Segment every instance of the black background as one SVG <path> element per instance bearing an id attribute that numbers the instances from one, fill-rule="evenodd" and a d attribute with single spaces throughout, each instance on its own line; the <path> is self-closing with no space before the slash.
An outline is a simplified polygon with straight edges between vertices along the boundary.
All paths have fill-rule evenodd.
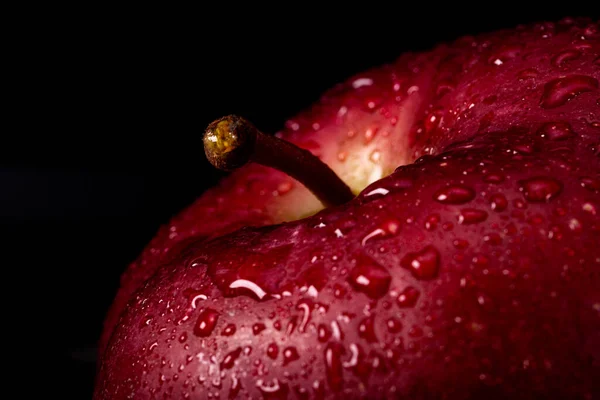
<path id="1" fill-rule="evenodd" d="M 530 10 L 497 3 L 444 11 L 431 4 L 386 6 L 367 3 L 330 12 L 291 2 L 288 10 L 247 10 L 237 13 L 232 5 L 221 10 L 135 9 L 37 10 L 35 18 L 14 29 L 9 38 L 16 55 L 9 61 L 17 70 L 9 78 L 18 88 L 11 100 L 17 122 L 4 130 L 0 161 L 0 216 L 6 235 L 4 255 L 15 251 L 14 257 L 6 256 L 5 288 L 18 291 L 11 300 L 22 308 L 16 317 L 7 318 L 13 336 L 27 337 L 26 343 L 14 349 L 27 355 L 22 372 L 28 382 L 49 377 L 50 384 L 40 384 L 47 395 L 83 399 L 91 397 L 95 368 L 95 343 L 99 336 L 104 315 L 117 288 L 119 274 L 135 258 L 160 226 L 223 176 L 208 166 L 201 145 L 201 131 L 211 121 L 230 112 L 245 116 L 267 133 L 280 129 L 287 118 L 316 100 L 325 89 L 364 69 L 393 60 L 403 51 L 427 50 L 437 42 L 532 21 L 589 14 L 591 10 L 544 7 Z"/>

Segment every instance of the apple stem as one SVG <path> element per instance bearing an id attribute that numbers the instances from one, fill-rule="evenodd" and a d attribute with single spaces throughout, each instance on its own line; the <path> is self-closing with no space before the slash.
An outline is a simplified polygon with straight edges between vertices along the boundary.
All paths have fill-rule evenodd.
<path id="1" fill-rule="evenodd" d="M 212 165 L 221 170 L 230 171 L 238 168 L 250 161 L 279 170 L 297 180 L 305 186 L 326 206 L 339 205 L 347 202 L 354 197 L 350 189 L 325 163 L 308 151 L 280 138 L 262 133 L 252 124 L 244 118 L 233 115 L 229 115 L 214 121 L 206 129 L 203 139 L 205 154 Z"/>

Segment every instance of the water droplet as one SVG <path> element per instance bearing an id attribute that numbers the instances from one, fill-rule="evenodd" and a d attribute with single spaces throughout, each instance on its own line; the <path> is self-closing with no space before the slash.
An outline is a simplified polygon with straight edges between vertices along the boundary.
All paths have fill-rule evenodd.
<path id="1" fill-rule="evenodd" d="M 478 133 L 480 133 L 484 131 L 490 127 L 495 117 L 495 113 L 492 111 L 490 111 L 484 115 L 480 120 L 478 128 Z"/>
<path id="2" fill-rule="evenodd" d="M 283 357 L 284 359 L 283 364 L 284 366 L 290 363 L 299 359 L 300 357 L 295 347 L 286 347 L 283 351 Z"/>
<path id="3" fill-rule="evenodd" d="M 407 90 L 407 94 L 409 95 L 413 95 L 411 94 L 416 93 L 421 89 L 418 86 L 414 85 L 412 86 L 410 86 Z"/>
<path id="4" fill-rule="evenodd" d="M 439 126 L 442 119 L 443 114 L 443 110 L 438 109 L 433 111 L 425 118 L 424 124 L 425 134 L 429 135 L 430 134 Z"/>
<path id="5" fill-rule="evenodd" d="M 401 331 L 402 329 L 402 323 L 397 319 L 393 317 L 392 317 L 387 320 L 386 324 L 389 332 L 392 333 L 397 333 Z"/>
<path id="6" fill-rule="evenodd" d="M 495 53 L 488 58 L 488 63 L 498 66 L 502 65 L 507 62 L 517 57 L 521 53 L 522 49 L 522 45 L 504 45 L 498 49 Z"/>
<path id="7" fill-rule="evenodd" d="M 485 234 L 483 238 L 485 243 L 487 243 L 491 245 L 500 245 L 502 242 L 502 238 L 498 233 L 492 232 L 493 233 Z"/>
<path id="8" fill-rule="evenodd" d="M 482 210 L 475 209 L 471 208 L 462 209 L 459 214 L 457 218 L 458 219 L 458 223 L 463 225 L 476 224 L 484 221 L 487 219 L 488 213 Z"/>
<path id="9" fill-rule="evenodd" d="M 379 236 L 384 236 L 386 232 L 382 229 L 381 228 L 377 228 L 368 234 L 363 238 L 361 242 L 362 246 L 365 246 L 367 242 L 368 241 L 374 237 Z"/>
<path id="10" fill-rule="evenodd" d="M 436 89 L 436 95 L 438 98 L 454 90 L 455 89 L 455 85 L 451 82 L 447 80 L 445 81 L 440 81 Z"/>
<path id="11" fill-rule="evenodd" d="M 352 87 L 355 89 L 357 89 L 364 86 L 369 86 L 373 85 L 373 80 L 370 78 L 356 78 L 352 83 Z"/>
<path id="12" fill-rule="evenodd" d="M 260 379 L 256 381 L 256 385 L 260 391 L 264 399 L 280 399 L 282 400 L 287 399 L 289 389 L 288 385 L 284 383 L 280 383 L 278 379 L 274 378 L 271 382 L 264 382 L 264 380 Z"/>
<path id="13" fill-rule="evenodd" d="M 381 187 L 379 188 L 377 188 L 370 191 L 364 195 L 366 197 L 378 195 L 380 196 L 384 196 L 388 194 L 389 192 L 389 190 Z"/>
<path id="14" fill-rule="evenodd" d="M 371 162 L 375 163 L 379 163 L 381 159 L 381 153 L 379 150 L 375 150 L 370 154 L 369 158 Z"/>
<path id="15" fill-rule="evenodd" d="M 431 231 L 435 229 L 440 221 L 440 215 L 438 214 L 432 214 L 426 217 L 424 225 L 426 230 Z"/>
<path id="16" fill-rule="evenodd" d="M 583 176 L 585 177 L 580 177 L 580 185 L 585 188 L 591 191 L 595 192 L 600 190 L 600 179 L 594 178 L 595 177 Z"/>
<path id="17" fill-rule="evenodd" d="M 343 368 L 341 360 L 342 350 L 340 345 L 336 343 L 329 343 L 324 352 L 327 380 L 332 391 L 337 392 L 341 391 L 343 384 Z"/>
<path id="18" fill-rule="evenodd" d="M 490 203 L 491 209 L 497 212 L 501 212 L 505 210 L 508 206 L 508 202 L 505 196 L 499 193 L 495 194 L 490 197 Z"/>
<path id="19" fill-rule="evenodd" d="M 260 286 L 253 282 L 245 279 L 238 279 L 234 281 L 229 285 L 229 289 L 235 289 L 239 290 L 239 294 L 241 294 L 249 292 L 261 301 L 267 294 Z"/>
<path id="20" fill-rule="evenodd" d="M 371 94 L 373 95 L 367 97 L 364 101 L 363 105 L 363 109 L 366 111 L 375 111 L 382 103 L 383 102 L 383 98 L 378 96 L 380 95 L 376 93 Z"/>
<path id="21" fill-rule="evenodd" d="M 143 328 L 150 325 L 152 323 L 153 319 L 153 317 L 151 316 L 147 316 L 143 318 L 141 323 L 140 326 L 142 328 Z"/>
<path id="22" fill-rule="evenodd" d="M 358 265 L 351 270 L 349 278 L 349 281 L 355 290 L 366 294 L 369 298 L 376 299 L 382 297 L 387 293 L 391 280 L 391 276 L 387 270 L 375 262 L 375 261 L 363 258 Z"/>
<path id="23" fill-rule="evenodd" d="M 285 332 L 287 336 L 290 336 L 292 334 L 296 327 L 297 323 L 297 315 L 296 317 L 295 315 L 291 317 L 286 327 L 286 331 Z"/>
<path id="24" fill-rule="evenodd" d="M 349 348 L 351 353 L 350 358 L 346 361 L 342 362 L 343 367 L 346 368 L 354 368 L 354 372 L 356 373 L 357 372 L 356 368 L 359 362 L 360 352 L 360 348 L 354 343 L 350 343 Z"/>
<path id="25" fill-rule="evenodd" d="M 347 292 L 346 288 L 343 286 L 337 283 L 333 285 L 334 295 L 334 296 L 339 299 L 344 298 Z"/>
<path id="26" fill-rule="evenodd" d="M 242 351 L 242 347 L 239 347 L 234 350 L 228 353 L 224 358 L 220 365 L 221 370 L 222 369 L 229 369 L 233 367 L 235 362 L 240 355 Z"/>
<path id="27" fill-rule="evenodd" d="M 311 308 L 312 302 L 308 300 L 301 300 L 297 305 L 296 309 L 301 310 L 302 312 L 302 316 L 298 330 L 298 331 L 302 333 L 305 332 L 306 327 L 310 320 L 311 316 Z"/>
<path id="28" fill-rule="evenodd" d="M 409 336 L 414 338 L 421 337 L 423 334 L 424 333 L 422 328 L 416 325 L 413 325 L 408 332 L 408 334 Z"/>
<path id="29" fill-rule="evenodd" d="M 386 234 L 393 235 L 397 233 L 399 231 L 400 227 L 400 222 L 396 219 L 388 219 L 381 224 L 382 229 L 384 230 Z"/>
<path id="30" fill-rule="evenodd" d="M 574 132 L 573 132 L 570 124 L 565 122 L 551 122 L 543 124 L 538 130 L 537 133 L 541 136 L 553 141 L 564 140 L 570 138 L 574 136 Z"/>
<path id="31" fill-rule="evenodd" d="M 374 324 L 374 316 L 372 315 L 365 318 L 359 323 L 358 328 L 358 335 L 365 340 L 370 343 L 377 342 L 377 338 L 375 333 Z"/>
<path id="32" fill-rule="evenodd" d="M 483 181 L 487 183 L 497 184 L 503 182 L 505 179 L 505 175 L 501 173 L 491 173 L 484 176 Z"/>
<path id="33" fill-rule="evenodd" d="M 569 220 L 568 225 L 570 229 L 574 232 L 578 233 L 582 231 L 582 226 L 578 219 L 573 218 Z"/>
<path id="34" fill-rule="evenodd" d="M 535 78 L 538 76 L 538 71 L 534 68 L 528 68 L 519 72 L 517 76 L 519 80 L 523 80 Z"/>
<path id="35" fill-rule="evenodd" d="M 222 330 L 221 335 L 224 336 L 232 336 L 236 331 L 236 326 L 233 324 L 229 324 L 225 326 L 226 327 Z"/>
<path id="36" fill-rule="evenodd" d="M 183 295 L 189 299 L 190 305 L 192 309 L 196 309 L 199 305 L 201 301 L 205 300 L 209 299 L 208 298 L 202 291 L 193 289 L 189 288 L 183 291 Z"/>
<path id="37" fill-rule="evenodd" d="M 203 337 L 209 336 L 215 328 L 219 315 L 219 313 L 215 310 L 210 308 L 206 308 L 199 315 L 193 331 L 196 336 Z"/>
<path id="38" fill-rule="evenodd" d="M 481 267 L 488 265 L 489 261 L 489 258 L 484 255 L 480 254 L 476 254 L 478 255 L 473 256 L 472 260 L 471 260 L 474 265 Z"/>
<path id="39" fill-rule="evenodd" d="M 533 154 L 536 150 L 534 146 L 530 144 L 515 144 L 513 148 L 514 152 L 522 154 L 527 155 Z"/>
<path id="40" fill-rule="evenodd" d="M 532 202 L 546 202 L 557 196 L 562 190 L 563 186 L 561 182 L 553 178 L 547 177 L 534 177 L 528 179 L 519 181 L 520 190 L 522 191 L 526 200 Z"/>
<path id="41" fill-rule="evenodd" d="M 454 239 L 453 242 L 454 247 L 461 250 L 466 248 L 469 246 L 469 242 L 467 240 L 461 239 Z"/>
<path id="42" fill-rule="evenodd" d="M 228 395 L 228 399 L 231 400 L 236 399 L 241 389 L 241 384 L 239 380 L 236 376 L 232 374 L 231 376 L 232 382 Z"/>
<path id="43" fill-rule="evenodd" d="M 319 324 L 317 330 L 318 340 L 321 342 L 327 342 L 331 336 L 331 332 L 327 326 L 328 325 L 323 324 Z"/>
<path id="44" fill-rule="evenodd" d="M 577 59 L 581 56 L 581 52 L 580 52 L 576 50 L 567 50 L 560 53 L 553 57 L 551 61 L 554 66 L 560 68 L 564 63 Z"/>
<path id="45" fill-rule="evenodd" d="M 570 75 L 565 77 L 554 79 L 545 84 L 543 93 L 540 102 L 540 106 L 547 109 L 562 106 L 582 93 L 592 91 L 598 89 L 598 80 L 590 76 L 580 75 Z"/>
<path id="46" fill-rule="evenodd" d="M 475 198 L 475 191 L 468 187 L 461 185 L 450 185 L 452 186 L 445 187 L 435 192 L 434 199 L 439 202 L 445 204 L 463 204 L 469 202 Z"/>
<path id="47" fill-rule="evenodd" d="M 340 327 L 338 322 L 336 320 L 332 320 L 330 324 L 332 332 L 332 336 L 333 336 L 335 340 L 339 341 L 343 340 L 344 336 L 344 335 Z"/>
<path id="48" fill-rule="evenodd" d="M 269 344 L 266 351 L 267 356 L 271 358 L 272 359 L 276 359 L 278 355 L 279 351 L 279 349 L 276 343 L 273 342 Z"/>
<path id="49" fill-rule="evenodd" d="M 279 184 L 277 188 L 277 191 L 279 195 L 283 195 L 287 193 L 292 189 L 293 185 L 293 183 L 289 181 L 284 181 Z"/>
<path id="50" fill-rule="evenodd" d="M 592 215 L 596 215 L 597 211 L 596 212 L 596 207 L 591 203 L 587 202 L 582 205 L 582 209 L 587 212 L 591 213 Z"/>
<path id="51" fill-rule="evenodd" d="M 438 250 L 434 247 L 429 245 L 417 252 L 408 253 L 401 261 L 401 266 L 404 268 L 409 270 L 415 278 L 422 280 L 429 280 L 435 278 L 438 273 L 440 261 L 440 256 Z"/>
<path id="52" fill-rule="evenodd" d="M 514 199 L 513 202 L 514 207 L 518 209 L 523 209 L 527 208 L 527 205 L 523 200 L 519 199 Z"/>
<path id="53" fill-rule="evenodd" d="M 256 335 L 260 334 L 262 331 L 266 329 L 266 328 L 265 324 L 261 323 L 255 323 L 254 325 L 253 323 L 252 330 L 253 334 Z"/>
<path id="54" fill-rule="evenodd" d="M 180 343 L 184 343 L 187 339 L 188 335 L 187 332 L 183 332 L 179 337 L 179 339 L 178 339 Z"/>
<path id="55" fill-rule="evenodd" d="M 415 288 L 411 286 L 408 286 L 401 292 L 397 298 L 397 303 L 399 307 L 404 308 L 414 307 L 416 304 L 421 293 Z"/>

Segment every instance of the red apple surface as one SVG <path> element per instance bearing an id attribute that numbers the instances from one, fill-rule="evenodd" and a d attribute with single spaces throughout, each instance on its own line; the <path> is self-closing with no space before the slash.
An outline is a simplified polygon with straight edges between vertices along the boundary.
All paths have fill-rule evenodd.
<path id="1" fill-rule="evenodd" d="M 278 170 L 250 163 L 233 172 L 164 227 L 122 277 L 121 287 L 107 316 L 101 342 L 95 399 L 355 398 L 448 399 L 591 399 L 600 397 L 600 33 L 599 21 L 568 19 L 459 39 L 421 54 L 403 54 L 394 63 L 365 72 L 329 90 L 316 105 L 289 121 L 277 136 L 311 152 L 329 166 L 357 195 L 352 201 L 326 208 L 305 186 Z"/>

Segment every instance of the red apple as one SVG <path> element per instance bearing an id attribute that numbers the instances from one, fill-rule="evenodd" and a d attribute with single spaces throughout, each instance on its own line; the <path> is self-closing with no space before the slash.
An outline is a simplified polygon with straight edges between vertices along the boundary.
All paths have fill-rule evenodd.
<path id="1" fill-rule="evenodd" d="M 396 62 L 361 74 L 327 92 L 318 104 L 289 121 L 278 135 L 285 143 L 259 133 L 263 145 L 241 147 L 251 161 L 235 171 L 164 227 L 122 277 L 122 286 L 107 317 L 100 347 L 101 360 L 94 399 L 209 398 L 275 398 L 530 399 L 534 398 L 589 399 L 600 397 L 600 30 L 598 21 L 568 19 L 456 40 L 425 53 L 401 56 Z M 254 128 L 244 121 L 223 120 L 232 133 Z M 352 198 L 323 164 L 327 164 L 357 197 Z M 278 166 L 298 179 L 258 163 Z M 312 155 L 292 148 L 288 142 L 308 150 Z M 239 154 L 224 164 L 232 167 Z"/>

